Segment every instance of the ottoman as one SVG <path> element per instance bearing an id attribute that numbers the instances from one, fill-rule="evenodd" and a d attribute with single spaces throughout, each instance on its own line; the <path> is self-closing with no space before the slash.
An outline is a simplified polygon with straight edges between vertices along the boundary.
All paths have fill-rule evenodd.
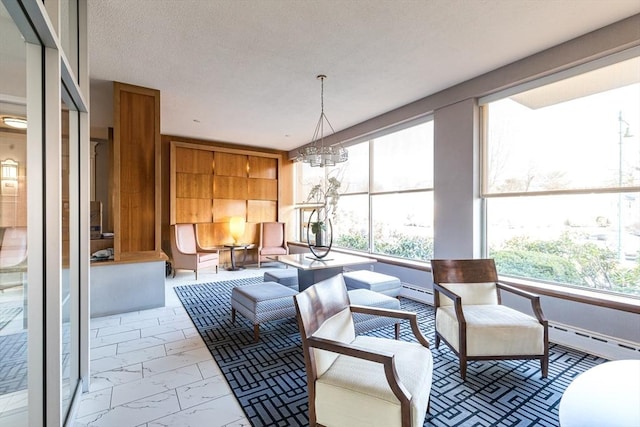
<path id="1" fill-rule="evenodd" d="M 259 324 L 266 321 L 288 318 L 296 315 L 293 297 L 297 292 L 287 287 L 275 282 L 266 282 L 257 284 L 236 287 L 232 289 L 231 297 L 232 317 L 231 322 L 235 323 L 236 310 L 254 324 L 254 342 L 259 340 Z"/>
<path id="2" fill-rule="evenodd" d="M 400 303 L 398 299 L 376 292 L 365 289 L 348 290 L 350 304 L 355 305 L 400 310 Z M 392 318 L 359 313 L 354 313 L 353 316 L 356 334 L 363 333 L 375 329 L 391 325 L 395 325 L 395 336 L 398 340 L 400 320 Z"/>
<path id="3" fill-rule="evenodd" d="M 387 295 L 392 297 L 396 297 L 399 295 L 401 288 L 401 283 L 399 279 L 395 277 L 380 273 L 374 272 L 367 270 L 357 270 L 353 271 L 343 273 L 345 283 L 348 290 L 359 289 L 366 289 Z"/>
<path id="4" fill-rule="evenodd" d="M 287 268 L 285 269 L 281 269 L 270 271 L 264 273 L 264 282 L 276 282 L 297 291 L 299 290 L 298 285 L 298 270 L 294 268 Z"/>

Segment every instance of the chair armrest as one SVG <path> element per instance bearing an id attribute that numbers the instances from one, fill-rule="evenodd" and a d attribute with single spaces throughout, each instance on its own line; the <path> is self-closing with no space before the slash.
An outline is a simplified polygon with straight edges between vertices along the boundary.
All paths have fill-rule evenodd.
<path id="1" fill-rule="evenodd" d="M 435 292 L 440 292 L 454 301 L 454 307 L 457 319 L 461 329 L 466 326 L 466 320 L 465 320 L 462 308 L 462 298 L 458 295 L 450 290 L 434 282 L 433 286 Z"/>
<path id="2" fill-rule="evenodd" d="M 395 356 L 390 353 L 379 351 L 375 351 L 340 342 L 312 336 L 307 339 L 307 342 L 310 347 L 341 354 L 348 356 L 379 363 L 383 365 L 387 381 L 394 394 L 402 404 L 408 404 L 411 400 L 411 395 L 399 379 L 395 366 Z"/>
<path id="3" fill-rule="evenodd" d="M 413 334 L 416 338 L 424 347 L 429 348 L 429 343 L 427 339 L 419 328 L 417 321 L 417 317 L 416 313 L 400 310 L 388 309 L 357 305 L 349 305 L 352 312 L 393 318 L 409 320 Z"/>
<path id="4" fill-rule="evenodd" d="M 538 295 L 531 293 L 503 283 L 498 282 L 496 285 L 498 289 L 506 291 L 525 298 L 529 299 L 531 302 L 532 309 L 537 319 L 541 324 L 546 325 L 547 321 L 542 311 L 540 303 L 540 299 Z"/>

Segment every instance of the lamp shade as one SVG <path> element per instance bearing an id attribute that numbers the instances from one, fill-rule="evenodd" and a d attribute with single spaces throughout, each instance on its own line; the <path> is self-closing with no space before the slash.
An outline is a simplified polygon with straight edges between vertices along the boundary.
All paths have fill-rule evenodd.
<path id="1" fill-rule="evenodd" d="M 234 240 L 234 243 L 238 243 L 239 239 L 244 235 L 245 229 L 245 218 L 243 217 L 235 216 L 230 218 L 229 227 L 230 233 Z"/>

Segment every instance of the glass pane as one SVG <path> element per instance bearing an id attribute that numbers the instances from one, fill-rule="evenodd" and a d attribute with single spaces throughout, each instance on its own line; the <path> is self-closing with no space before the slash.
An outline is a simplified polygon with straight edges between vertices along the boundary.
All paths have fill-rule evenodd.
<path id="1" fill-rule="evenodd" d="M 311 189 L 313 186 L 324 181 L 325 173 L 325 168 L 317 167 L 311 167 L 308 163 L 300 162 L 296 162 L 296 175 L 297 179 L 296 186 L 296 203 L 304 203 L 306 202 Z"/>
<path id="2" fill-rule="evenodd" d="M 339 198 L 338 208 L 335 217 L 331 219 L 333 225 L 334 235 L 333 245 L 356 250 L 369 251 L 369 218 L 368 195 L 344 195 Z"/>
<path id="3" fill-rule="evenodd" d="M 430 260 L 433 255 L 433 192 L 412 192 L 398 194 L 378 195 L 372 196 L 372 221 L 374 233 L 373 240 L 373 252 L 418 260 Z"/>
<path id="4" fill-rule="evenodd" d="M 433 187 L 433 160 L 434 156 L 433 133 L 433 120 L 425 123 L 396 132 L 374 140 L 372 149 L 373 163 L 373 185 L 372 192 L 381 192 L 414 189 L 429 189 Z"/>
<path id="5" fill-rule="evenodd" d="M 1 2 L 0 4 L 0 70 L 0 256 L 0 425 L 27 426 L 27 381 L 28 375 L 27 354 L 28 350 L 27 293 L 27 182 L 26 178 L 27 154 L 27 128 L 11 127 L 7 123 L 20 124 L 21 119 L 26 127 L 26 46 L 19 32 Z M 6 119 L 20 119 L 16 123 Z"/>
<path id="6" fill-rule="evenodd" d="M 511 198 L 492 198 L 487 200 L 487 232 L 489 256 L 495 258 L 500 274 L 611 291 L 640 295 L 640 193 L 616 193 L 562 196 L 539 196 Z"/>
<path id="7" fill-rule="evenodd" d="M 369 141 L 358 144 L 348 147 L 349 157 L 348 161 L 338 165 L 330 169 L 329 176 L 335 176 L 341 183 L 340 194 L 351 193 L 358 193 L 367 192 L 369 187 Z"/>
<path id="8" fill-rule="evenodd" d="M 489 104 L 485 108 L 488 113 L 488 139 L 486 184 L 488 193 L 547 191 L 571 189 L 607 188 L 640 186 L 640 57 L 525 92 Z"/>
<path id="9" fill-rule="evenodd" d="M 62 48 L 72 70 L 78 77 L 78 0 L 59 0 L 60 14 L 60 39 Z"/>

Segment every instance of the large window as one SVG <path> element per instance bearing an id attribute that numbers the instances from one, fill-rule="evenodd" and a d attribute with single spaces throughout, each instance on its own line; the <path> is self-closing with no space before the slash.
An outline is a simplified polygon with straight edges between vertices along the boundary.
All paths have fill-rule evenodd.
<path id="1" fill-rule="evenodd" d="M 340 197 L 333 222 L 334 234 L 333 246 L 343 248 L 424 261 L 429 260 L 433 253 L 433 121 L 429 120 L 400 130 L 393 131 L 349 147 L 349 161 L 332 168 L 312 168 L 300 162 L 297 169 L 298 179 L 297 201 L 303 206 L 310 188 L 330 177 L 334 177 L 341 182 Z M 304 218 L 301 222 L 300 241 L 306 241 Z M 302 208 L 303 213 L 310 209 Z"/>
<path id="2" fill-rule="evenodd" d="M 483 193 L 486 209 L 486 240 L 488 255 L 495 258 L 500 274 L 635 295 L 640 294 L 640 57 L 634 57 L 525 91 L 485 103 L 482 108 L 484 128 L 484 154 Z"/>

